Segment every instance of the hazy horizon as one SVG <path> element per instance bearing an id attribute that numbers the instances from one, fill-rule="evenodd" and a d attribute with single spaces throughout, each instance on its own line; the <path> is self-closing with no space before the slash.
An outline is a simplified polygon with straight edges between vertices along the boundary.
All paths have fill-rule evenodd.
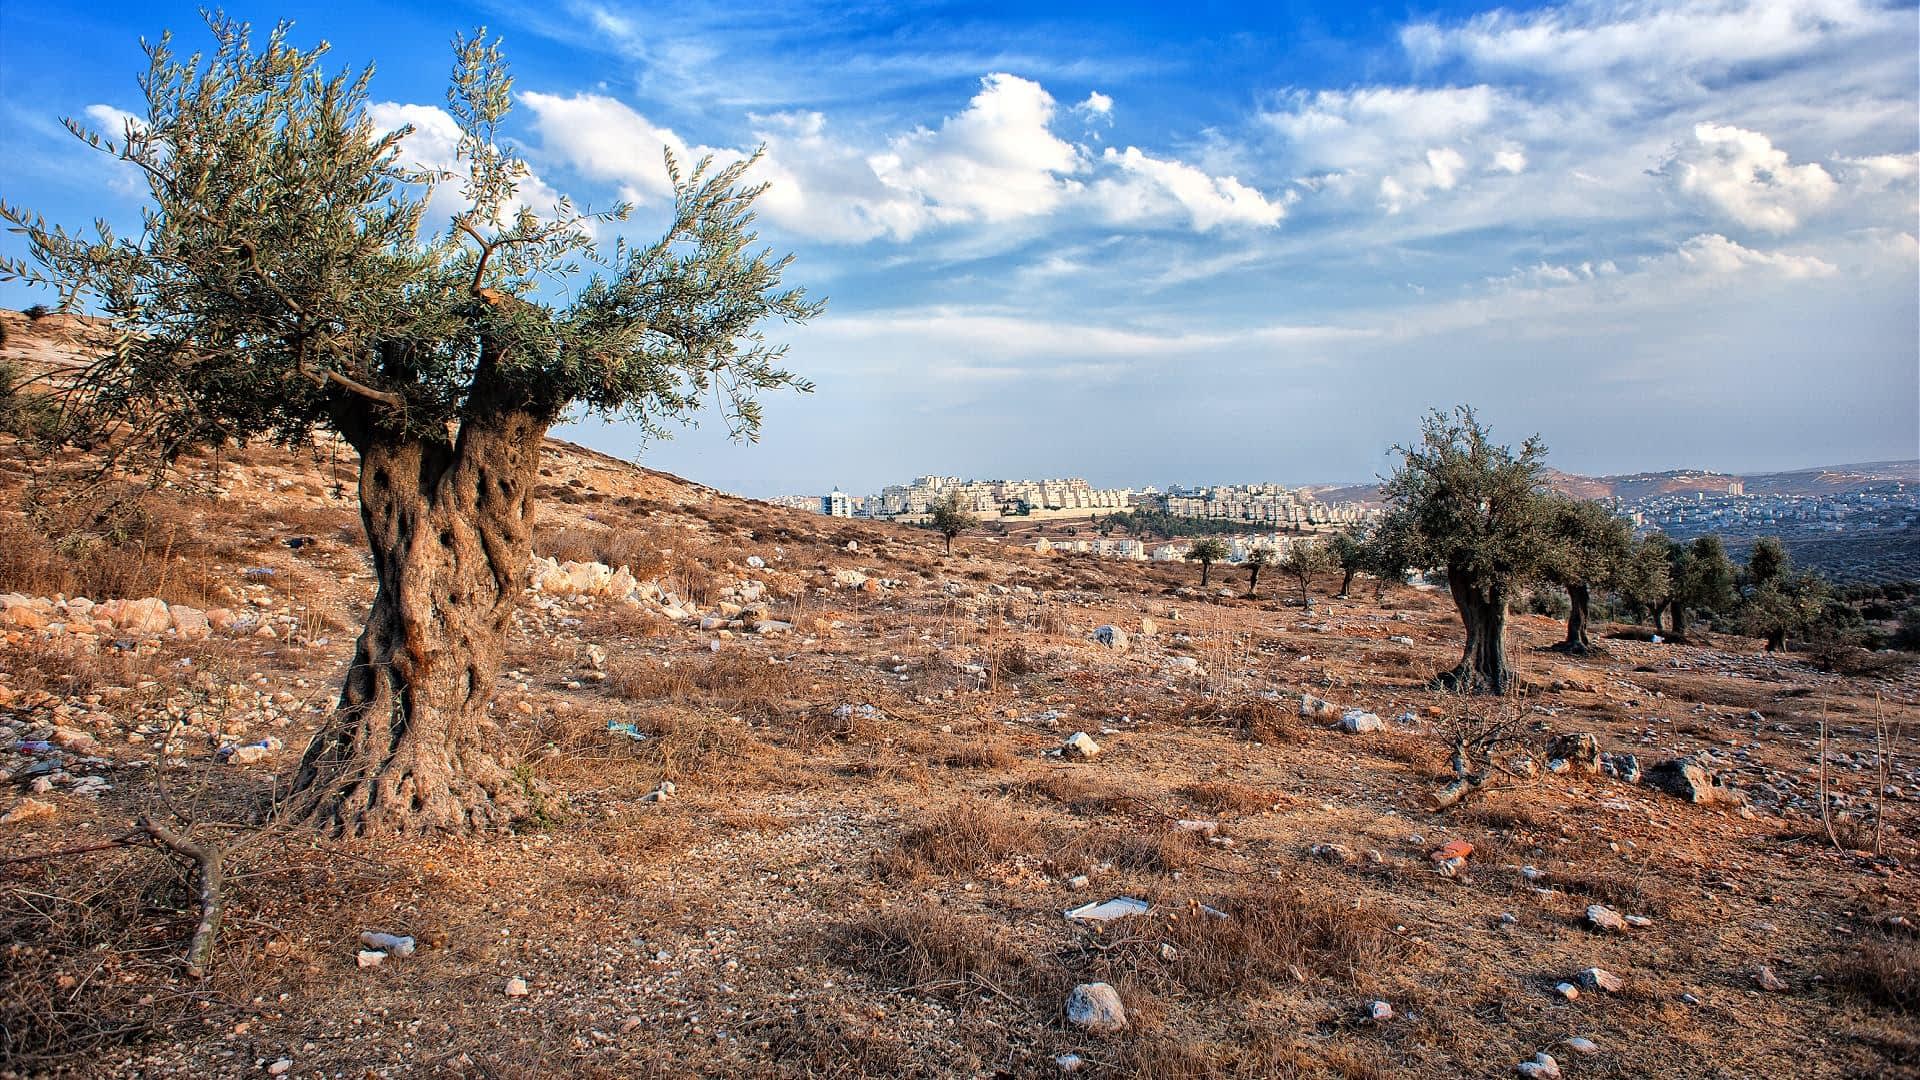
<path id="1" fill-rule="evenodd" d="M 1693 467 L 1745 473 L 1920 456 L 1920 18 L 1910 2 L 1583 0 L 1554 5 L 1420 4 L 1396 14 L 1296 2 L 1253 12 L 1113 3 L 1075 15 L 967 4 L 669 6 L 567 0 L 534 8 L 486 1 L 389 7 L 342 1 L 228 5 L 261 28 L 291 17 L 297 44 L 331 40 L 335 65 L 376 62 L 374 120 L 416 127 L 407 149 L 421 165 L 451 165 L 451 120 L 440 106 L 453 33 L 484 23 L 503 36 L 518 82 L 506 133 L 534 168 L 522 195 L 538 209 L 563 192 L 595 207 L 628 197 L 640 210 L 618 233 L 640 239 L 659 227 L 667 184 L 657 148 L 730 156 L 764 144 L 762 240 L 796 256 L 789 278 L 831 298 L 826 314 L 806 328 L 768 328 L 819 392 L 769 398 L 763 443 L 741 448 L 711 425 L 641 452 L 632 427 L 563 426 L 559 436 L 744 495 L 872 489 L 916 475 L 1082 476 L 1099 485 L 1209 481 L 1366 482 L 1387 468 L 1386 447 L 1416 437 L 1424 410 L 1473 403 L 1504 441 L 1542 434 L 1554 467 L 1588 476 Z M 5 197 L 57 222 L 137 227 L 142 190 L 131 170 L 84 149 L 57 124 L 66 115 L 115 132 L 138 102 L 139 36 L 174 28 L 183 53 L 208 44 L 192 3 L 0 8 L 0 39 L 17 43 L 0 72 Z M 0 301 L 15 307 L 49 299 L 8 283 Z"/>

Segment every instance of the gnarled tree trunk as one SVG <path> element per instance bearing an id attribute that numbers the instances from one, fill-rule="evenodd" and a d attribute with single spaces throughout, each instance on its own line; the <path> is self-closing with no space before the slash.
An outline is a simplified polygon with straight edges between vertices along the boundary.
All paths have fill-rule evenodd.
<path id="1" fill-rule="evenodd" d="M 1662 624 L 1662 613 L 1668 605 L 1669 601 L 1661 600 L 1653 605 L 1650 616 L 1653 632 L 1657 634 L 1663 633 Z"/>
<path id="2" fill-rule="evenodd" d="M 1466 640 L 1461 661 L 1455 668 L 1440 674 L 1435 681 L 1438 686 L 1461 692 L 1502 694 L 1510 688 L 1514 677 L 1506 658 L 1505 639 L 1507 600 L 1505 590 L 1497 587 L 1486 591 L 1471 589 L 1462 583 L 1462 575 L 1449 573 L 1450 589 L 1466 630 Z"/>
<path id="3" fill-rule="evenodd" d="M 295 809 L 307 822 L 341 833 L 466 831 L 499 828 L 528 813 L 528 793 L 498 756 L 486 713 L 501 662 L 502 641 L 528 574 L 539 453 L 549 423 L 538 410 L 499 407 L 474 411 L 450 446 L 359 425 L 341 425 L 361 453 L 360 488 L 362 517 L 378 588 L 336 708 L 304 753 L 294 781 Z"/>
<path id="4" fill-rule="evenodd" d="M 1686 639 L 1687 617 L 1687 608 L 1678 602 L 1673 602 L 1671 606 L 1671 629 L 1670 640 L 1684 643 Z"/>
<path id="5" fill-rule="evenodd" d="M 1342 583 L 1337 597 L 1343 599 L 1349 595 L 1352 583 L 1358 571 L 1352 567 L 1344 570 Z"/>
<path id="6" fill-rule="evenodd" d="M 1767 632 L 1765 648 L 1767 652 L 1779 652 L 1785 649 L 1789 632 L 1784 628 L 1778 628 Z"/>
<path id="7" fill-rule="evenodd" d="M 1263 564 L 1258 562 L 1254 562 L 1250 566 L 1249 588 L 1248 589 L 1247 598 L 1251 599 L 1255 597 L 1257 589 L 1257 584 Z"/>
<path id="8" fill-rule="evenodd" d="M 1200 584 L 1203 588 L 1207 586 L 1208 582 L 1211 563 L 1202 561 L 1202 576 Z"/>
<path id="9" fill-rule="evenodd" d="M 1570 606 L 1567 621 L 1566 639 L 1555 649 L 1572 655 L 1586 656 L 1593 651 L 1589 633 L 1590 587 L 1583 583 L 1567 585 Z"/>

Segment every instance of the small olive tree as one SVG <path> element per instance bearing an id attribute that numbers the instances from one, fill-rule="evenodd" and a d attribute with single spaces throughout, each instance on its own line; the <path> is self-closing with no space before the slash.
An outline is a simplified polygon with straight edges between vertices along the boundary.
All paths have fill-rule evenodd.
<path id="1" fill-rule="evenodd" d="M 1279 563 L 1279 568 L 1295 581 L 1299 589 L 1302 608 L 1311 613 L 1312 607 L 1309 589 L 1313 575 L 1334 570 L 1339 566 L 1338 556 L 1328 543 L 1316 539 L 1294 543 L 1288 548 Z"/>
<path id="2" fill-rule="evenodd" d="M 953 540 L 962 533 L 979 526 L 980 520 L 963 501 L 960 493 L 956 491 L 948 494 L 931 508 L 929 524 L 944 537 L 946 553 L 951 553 Z"/>
<path id="3" fill-rule="evenodd" d="M 1249 572 L 1247 598 L 1252 599 L 1256 597 L 1258 579 L 1263 569 L 1275 563 L 1275 550 L 1264 544 L 1258 544 L 1250 549 L 1244 562 Z"/>
<path id="4" fill-rule="evenodd" d="M 1395 447 L 1403 462 L 1381 489 L 1393 508 L 1391 516 L 1411 566 L 1444 570 L 1467 636 L 1459 665 L 1437 677 L 1436 683 L 1465 692 L 1504 693 L 1514 680 L 1504 644 L 1509 602 L 1520 587 L 1541 575 L 1549 547 L 1545 525 L 1547 502 L 1541 487 L 1546 449 L 1537 436 L 1528 438 L 1518 452 L 1495 444 L 1470 407 L 1460 406 L 1450 414 L 1436 411 L 1427 416 L 1419 445 Z"/>
<path id="5" fill-rule="evenodd" d="M 1209 536 L 1201 539 L 1194 543 L 1187 554 L 1187 560 L 1200 562 L 1202 569 L 1201 586 L 1206 587 L 1209 579 L 1210 569 L 1213 563 L 1226 559 L 1230 553 L 1226 542 L 1220 538 Z"/>
<path id="6" fill-rule="evenodd" d="M 76 136 L 139 170 L 150 198 L 137 236 L 73 234 L 9 205 L 0 212 L 28 241 L 30 257 L 0 266 L 0 277 L 55 288 L 66 306 L 88 305 L 105 318 L 88 344 L 94 359 L 68 400 L 71 410 L 169 459 L 186 448 L 262 437 L 297 445 L 331 430 L 358 452 L 360 510 L 377 589 L 335 710 L 303 754 L 292 786 L 299 816 L 340 832 L 461 831 L 502 826 L 528 813 L 529 795 L 485 733 L 506 627 L 527 580 L 540 450 L 549 427 L 572 409 L 634 421 L 655 434 L 715 399 L 736 437 L 754 438 L 761 420 L 758 393 L 808 385 L 780 366 L 784 349 L 763 339 L 763 324 L 811 320 L 822 305 L 781 281 L 790 261 L 755 246 L 752 206 L 765 187 L 743 183 L 752 158 L 685 169 L 667 155 L 674 196 L 663 235 L 649 244 L 601 246 L 594 233 L 631 209 L 586 214 L 565 201 L 541 213 L 519 198 L 528 167 L 501 140 L 513 88 L 497 39 L 459 37 L 448 98 L 463 176 L 427 176 L 401 165 L 402 131 L 378 129 L 366 112 L 371 71 L 329 74 L 321 65 L 327 47 L 295 48 L 283 23 L 256 50 L 247 26 L 212 15 L 213 54 L 176 60 L 169 35 L 147 47 L 146 116 L 104 135 L 68 121 Z M 457 182 L 464 209 L 439 226 L 425 222 L 432 187 Z"/>
<path id="7" fill-rule="evenodd" d="M 1599 503 L 1557 495 L 1548 499 L 1545 524 L 1550 542 L 1543 570 L 1545 579 L 1565 589 L 1570 600 L 1566 638 L 1556 649 L 1574 655 L 1588 655 L 1593 649 L 1588 627 L 1592 590 L 1615 588 L 1623 577 L 1633 554 L 1634 546 L 1629 523 Z"/>

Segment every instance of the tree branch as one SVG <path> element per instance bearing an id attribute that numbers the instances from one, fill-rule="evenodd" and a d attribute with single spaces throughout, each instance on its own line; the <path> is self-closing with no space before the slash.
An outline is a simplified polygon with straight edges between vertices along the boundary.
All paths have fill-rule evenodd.
<path id="1" fill-rule="evenodd" d="M 188 975 L 203 979 L 210 971 L 213 950 L 221 923 L 224 907 L 222 885 L 224 852 L 218 846 L 193 842 L 152 820 L 143 818 L 138 824 L 157 844 L 194 862 L 197 874 L 197 887 L 201 916 L 185 956 Z"/>

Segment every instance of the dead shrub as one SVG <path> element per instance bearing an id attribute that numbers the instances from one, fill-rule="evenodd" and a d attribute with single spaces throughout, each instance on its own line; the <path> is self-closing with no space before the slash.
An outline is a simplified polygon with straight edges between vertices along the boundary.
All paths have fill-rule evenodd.
<path id="1" fill-rule="evenodd" d="M 1253 697 L 1232 703 L 1221 710 L 1220 715 L 1244 739 L 1270 744 L 1300 743 L 1306 739 L 1307 729 L 1295 709 L 1265 698 Z"/>
<path id="2" fill-rule="evenodd" d="M 1355 909 L 1350 901 L 1298 891 L 1253 887 L 1208 905 L 1225 915 L 1219 918 L 1192 902 L 1162 924 L 1158 934 L 1129 945 L 1141 954 L 1137 961 L 1145 968 L 1158 967 L 1168 979 L 1188 989 L 1205 994 L 1253 992 L 1316 975 L 1347 985 L 1359 985 L 1410 951 L 1405 940 L 1392 932 L 1387 916 L 1372 908 Z M 1171 961 L 1161 958 L 1160 943 L 1172 944 L 1177 952 Z"/>
<path id="3" fill-rule="evenodd" d="M 1017 786 L 1011 793 L 1037 795 L 1061 804 L 1076 814 L 1087 816 L 1104 816 L 1121 811 L 1129 804 L 1130 798 L 1123 788 L 1093 780 L 1076 771 L 1052 771 Z"/>
<path id="4" fill-rule="evenodd" d="M 1644 871 L 1634 876 L 1622 874 L 1593 874 L 1571 870 L 1559 870 L 1548 873 L 1537 883 L 1558 888 L 1565 892 L 1616 907 L 1628 913 L 1665 917 L 1673 912 L 1673 903 L 1666 891 L 1646 878 Z"/>
<path id="5" fill-rule="evenodd" d="M 1025 977 L 1033 967 L 1029 953 L 988 917 L 963 915 L 928 903 L 911 906 L 895 906 L 863 915 L 839 927 L 830 941 L 830 954 L 837 961 L 895 985 L 891 989 L 951 996 L 977 991 L 982 984 L 998 987 Z"/>
<path id="6" fill-rule="evenodd" d="M 1848 952 L 1829 960 L 1825 967 L 1825 977 L 1839 991 L 1885 1009 L 1905 1014 L 1920 1012 L 1920 943 L 1883 937 L 1877 940 L 1864 941 Z"/>
<path id="7" fill-rule="evenodd" d="M 778 714 L 782 703 L 791 700 L 798 683 L 789 666 L 769 662 L 766 658 L 737 653 L 723 653 L 704 658 L 681 658 L 667 663 L 655 658 L 629 657 L 612 661 L 604 687 L 611 695 L 626 701 L 654 701 L 685 705 L 704 705 L 734 713 L 765 717 Z"/>
<path id="8" fill-rule="evenodd" d="M 988 866 L 1034 852 L 1041 844 L 1037 828 L 1008 803 L 969 798 L 955 805 L 941 815 L 905 833 L 894 850 L 876 855 L 876 865 L 885 877 L 910 881 L 932 872 L 955 876 L 973 874 Z"/>
<path id="9" fill-rule="evenodd" d="M 1004 746 L 997 742 L 983 740 L 962 747 L 948 754 L 944 763 L 951 768 L 1010 768 L 1018 761 Z"/>

